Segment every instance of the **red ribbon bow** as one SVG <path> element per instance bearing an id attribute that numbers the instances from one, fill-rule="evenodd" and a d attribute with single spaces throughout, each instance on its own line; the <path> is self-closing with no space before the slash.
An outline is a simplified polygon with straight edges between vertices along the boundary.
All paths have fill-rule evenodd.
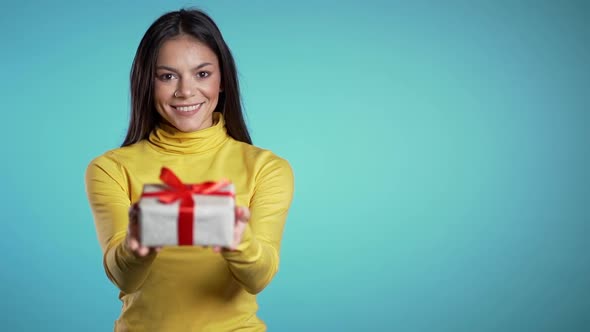
<path id="1" fill-rule="evenodd" d="M 166 204 L 170 204 L 180 199 L 180 207 L 178 221 L 178 245 L 193 245 L 194 203 L 193 194 L 228 196 L 234 196 L 232 192 L 219 190 L 230 183 L 226 178 L 216 182 L 206 182 L 199 184 L 186 185 L 169 169 L 164 166 L 161 170 L 160 178 L 169 188 L 162 191 L 143 193 L 141 197 L 158 197 L 160 202 Z"/>

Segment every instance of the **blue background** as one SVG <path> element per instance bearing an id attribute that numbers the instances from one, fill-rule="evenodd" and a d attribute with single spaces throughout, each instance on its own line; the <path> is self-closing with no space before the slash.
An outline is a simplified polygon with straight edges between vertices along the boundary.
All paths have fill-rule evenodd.
<path id="1" fill-rule="evenodd" d="M 248 123 L 256 145 L 272 150 L 290 161 L 296 174 L 296 194 L 285 232 L 280 273 L 259 297 L 261 315 L 272 331 L 590 331 L 590 128 L 590 1 L 292 1 L 135 1 L 3 1 L 0 8 L 2 131 L 1 196 L 2 211 L 0 297 L 0 323 L 5 331 L 109 331 L 121 310 L 116 289 L 103 273 L 100 251 L 84 189 L 84 170 L 91 159 L 122 143 L 129 117 L 128 75 L 136 47 L 148 26 L 164 12 L 193 4 L 205 10 L 217 21 L 238 63 Z"/>

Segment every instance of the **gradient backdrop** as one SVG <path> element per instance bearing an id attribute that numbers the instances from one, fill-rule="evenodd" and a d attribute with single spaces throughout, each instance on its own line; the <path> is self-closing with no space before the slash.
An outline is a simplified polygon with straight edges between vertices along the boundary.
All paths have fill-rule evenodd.
<path id="1" fill-rule="evenodd" d="M 0 324 L 3 331 L 110 331 L 121 309 L 116 290 L 104 274 L 100 251 L 84 190 L 84 170 L 91 159 L 122 143 L 128 120 L 128 75 L 136 47 L 148 26 L 162 13 L 194 4 L 207 11 L 218 23 L 238 62 L 248 122 L 256 145 L 272 150 L 290 161 L 296 174 L 296 194 L 284 236 L 281 271 L 259 298 L 261 315 L 272 331 L 590 331 L 590 1 L 163 1 L 3 1 L 0 6 L 2 145 Z"/>

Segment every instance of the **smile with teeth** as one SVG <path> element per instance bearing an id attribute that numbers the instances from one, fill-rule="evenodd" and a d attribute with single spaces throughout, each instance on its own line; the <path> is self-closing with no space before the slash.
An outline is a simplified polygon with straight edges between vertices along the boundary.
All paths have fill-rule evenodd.
<path id="1" fill-rule="evenodd" d="M 200 108 L 200 106 L 204 103 L 198 103 L 200 104 L 196 104 L 188 106 L 172 106 L 177 110 L 183 112 L 191 112 L 196 110 Z"/>

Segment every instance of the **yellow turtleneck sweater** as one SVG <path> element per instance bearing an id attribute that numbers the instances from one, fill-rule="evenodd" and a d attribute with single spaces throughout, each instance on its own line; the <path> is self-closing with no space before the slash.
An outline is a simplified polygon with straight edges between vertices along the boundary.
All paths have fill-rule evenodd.
<path id="1" fill-rule="evenodd" d="M 103 255 L 103 263 L 107 276 L 120 290 L 119 297 L 123 303 L 121 315 L 115 323 L 115 331 L 266 331 L 265 325 L 256 315 L 257 308 L 256 295 L 268 285 L 278 269 L 281 237 L 293 193 L 293 174 L 288 162 L 270 152 L 233 139 L 226 133 L 223 115 L 214 112 L 214 126 L 196 132 L 184 133 L 171 126 L 162 124 L 153 131 L 148 138 L 133 145 L 112 150 L 93 160 L 86 170 L 86 189 Z M 164 166 L 171 168 L 184 183 L 196 183 L 227 178 L 234 183 L 236 190 L 236 205 L 250 207 L 251 217 L 237 251 L 214 253 L 211 248 L 195 247 L 165 247 L 160 253 L 138 258 L 123 245 L 129 220 L 128 211 L 131 205 L 139 200 L 143 185 L 147 183 L 159 183 L 160 168 Z"/>

